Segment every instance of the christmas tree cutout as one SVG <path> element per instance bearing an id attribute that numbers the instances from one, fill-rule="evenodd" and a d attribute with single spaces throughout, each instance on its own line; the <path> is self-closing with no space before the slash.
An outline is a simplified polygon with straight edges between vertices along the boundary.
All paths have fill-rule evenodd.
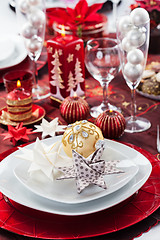
<path id="1" fill-rule="evenodd" d="M 56 97 L 62 100 L 64 99 L 61 94 L 60 91 L 60 89 L 64 89 L 63 80 L 61 76 L 62 72 L 60 68 L 61 64 L 62 65 L 59 60 L 59 57 L 57 49 L 56 49 L 54 54 L 51 56 L 55 59 L 50 63 L 53 65 L 53 69 L 51 71 L 52 74 L 51 79 L 53 79 L 53 81 L 50 81 L 50 83 L 51 85 L 56 87 L 57 90 L 56 95 L 54 93 L 54 97 Z"/>
<path id="2" fill-rule="evenodd" d="M 73 88 L 74 89 L 76 85 L 75 84 L 75 80 L 73 76 L 73 74 L 70 70 L 68 77 L 68 87 L 67 91 L 70 92 L 70 96 L 73 96 L 74 94 Z"/>
<path id="3" fill-rule="evenodd" d="M 80 86 L 80 83 L 84 82 L 84 80 L 82 72 L 81 64 L 79 60 L 77 59 L 79 58 L 76 58 L 75 71 L 75 81 L 76 79 L 75 85 L 77 85 L 77 89 L 76 90 L 77 95 L 80 96 L 84 94 L 84 90 L 83 92 Z"/>

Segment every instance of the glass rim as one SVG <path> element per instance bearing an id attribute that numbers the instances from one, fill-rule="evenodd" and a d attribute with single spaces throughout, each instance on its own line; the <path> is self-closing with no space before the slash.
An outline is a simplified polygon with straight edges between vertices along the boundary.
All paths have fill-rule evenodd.
<path id="1" fill-rule="evenodd" d="M 3 74 L 5 75 L 2 76 L 4 82 L 5 81 L 14 81 L 14 79 L 10 80 L 12 79 L 7 79 L 6 76 L 11 75 L 15 73 L 17 73 L 18 76 L 18 73 L 24 73 L 24 76 L 26 74 L 30 74 L 29 78 L 27 79 L 22 80 L 25 81 L 26 81 L 31 78 L 33 78 L 33 74 L 32 71 L 28 70 L 12 70 L 10 71 L 9 71 Z"/>
<path id="2" fill-rule="evenodd" d="M 88 40 L 86 44 L 86 48 L 88 46 L 92 47 L 89 45 L 91 42 L 98 40 L 96 41 L 103 40 L 109 40 L 115 42 L 116 45 L 112 47 L 98 47 L 95 49 L 102 50 L 109 49 L 113 49 L 118 47 L 118 42 L 116 38 L 102 37 L 100 38 L 96 38 Z"/>

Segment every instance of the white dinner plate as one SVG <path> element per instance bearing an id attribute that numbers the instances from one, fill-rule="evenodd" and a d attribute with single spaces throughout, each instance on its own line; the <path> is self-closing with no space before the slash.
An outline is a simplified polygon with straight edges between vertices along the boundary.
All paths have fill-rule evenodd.
<path id="1" fill-rule="evenodd" d="M 66 1 L 52 0 L 46 0 L 45 4 L 46 6 L 46 8 L 51 8 L 56 7 L 54 8 L 59 7 L 65 8 L 67 7 L 74 8 L 78 1 L 79 0 L 75 1 L 77 0 L 72 1 L 64 2 Z M 90 6 L 97 3 L 97 0 L 87 0 L 89 6 Z M 106 0 L 99 0 L 98 3 L 102 3 L 106 2 Z"/>
<path id="2" fill-rule="evenodd" d="M 23 61 L 26 57 L 27 56 L 27 52 L 25 48 L 24 43 L 21 37 L 20 36 L 12 35 L 8 35 L 8 37 L 10 41 L 14 47 L 13 51 L 12 52 L 8 58 L 7 56 L 5 60 L 0 62 L 0 70 L 17 65 L 18 64 Z"/>
<path id="3" fill-rule="evenodd" d="M 9 38 L 11 37 L 9 35 L 5 35 L 5 34 L 1 36 L 0 41 L 0 65 L 3 64 L 4 64 L 11 58 L 15 51 L 15 44 L 13 40 Z"/>
<path id="4" fill-rule="evenodd" d="M 155 100 L 159 100 L 160 102 L 160 95 L 156 95 L 145 93 L 137 89 L 136 88 L 136 92 L 145 97 Z"/>
<path id="5" fill-rule="evenodd" d="M 15 175 L 20 182 L 26 187 L 33 192 L 37 194 L 42 197 L 59 202 L 72 204 L 76 204 L 93 200 L 110 194 L 116 191 L 122 187 L 130 181 L 137 173 L 139 168 L 136 164 L 129 160 L 125 159 L 116 165 L 118 168 L 123 171 L 123 173 L 106 175 L 107 176 L 103 176 L 107 186 L 106 190 L 95 185 L 91 185 L 85 189 L 79 195 L 77 192 L 75 179 L 57 180 L 52 181 L 45 177 L 37 179 L 30 176 L 28 172 L 31 163 L 28 161 L 22 161 L 14 170 Z M 109 160 L 113 154 L 111 149 L 106 149 L 103 155 L 102 159 L 106 159 Z"/>
<path id="6" fill-rule="evenodd" d="M 139 167 L 138 172 L 132 180 L 124 186 L 118 190 L 108 195 L 94 200 L 76 204 L 68 204 L 62 203 L 44 198 L 39 196 L 23 186 L 20 182 L 15 176 L 13 171 L 20 163 L 20 159 L 16 158 L 17 152 L 13 153 L 4 159 L 0 164 L 0 191 L 5 195 L 16 202 L 25 206 L 45 212 L 50 213 L 72 216 L 89 214 L 103 210 L 111 207 L 123 201 L 132 195 L 138 190 L 139 190 L 146 181 L 150 175 L 152 168 L 151 164 L 147 158 L 137 151 L 127 146 L 117 142 L 110 140 L 105 140 L 109 150 L 108 155 L 114 159 L 116 158 L 120 159 L 130 159 L 133 163 Z M 51 144 L 53 140 L 52 137 L 44 140 L 46 144 Z M 27 148 L 33 148 L 34 143 L 27 146 Z"/>

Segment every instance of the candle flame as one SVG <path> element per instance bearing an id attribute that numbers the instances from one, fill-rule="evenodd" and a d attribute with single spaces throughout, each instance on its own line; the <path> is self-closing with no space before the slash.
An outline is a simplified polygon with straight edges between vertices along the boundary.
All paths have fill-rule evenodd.
<path id="1" fill-rule="evenodd" d="M 75 91 L 73 96 L 74 98 L 78 96 L 77 95 Z"/>
<path id="2" fill-rule="evenodd" d="M 110 109 L 109 112 L 112 113 L 113 111 L 114 110 Z"/>
<path id="3" fill-rule="evenodd" d="M 17 80 L 17 88 L 21 87 L 21 83 L 20 80 Z"/>
<path id="4" fill-rule="evenodd" d="M 65 27 L 66 26 L 62 25 L 61 34 L 62 37 L 65 37 Z"/>

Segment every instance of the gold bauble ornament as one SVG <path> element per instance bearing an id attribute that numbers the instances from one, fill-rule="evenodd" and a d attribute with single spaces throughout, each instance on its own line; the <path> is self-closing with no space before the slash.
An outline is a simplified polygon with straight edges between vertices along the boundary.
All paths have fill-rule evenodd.
<path id="1" fill-rule="evenodd" d="M 62 140 L 63 148 L 66 154 L 70 157 L 72 157 L 72 150 L 74 150 L 86 158 L 87 157 L 93 153 L 96 149 L 96 147 L 95 146 L 98 140 L 103 140 L 104 138 L 101 131 L 99 127 L 98 127 L 92 123 L 87 121 L 88 120 L 84 120 L 80 121 L 76 121 L 75 123 L 68 125 L 68 126 L 64 133 Z"/>

